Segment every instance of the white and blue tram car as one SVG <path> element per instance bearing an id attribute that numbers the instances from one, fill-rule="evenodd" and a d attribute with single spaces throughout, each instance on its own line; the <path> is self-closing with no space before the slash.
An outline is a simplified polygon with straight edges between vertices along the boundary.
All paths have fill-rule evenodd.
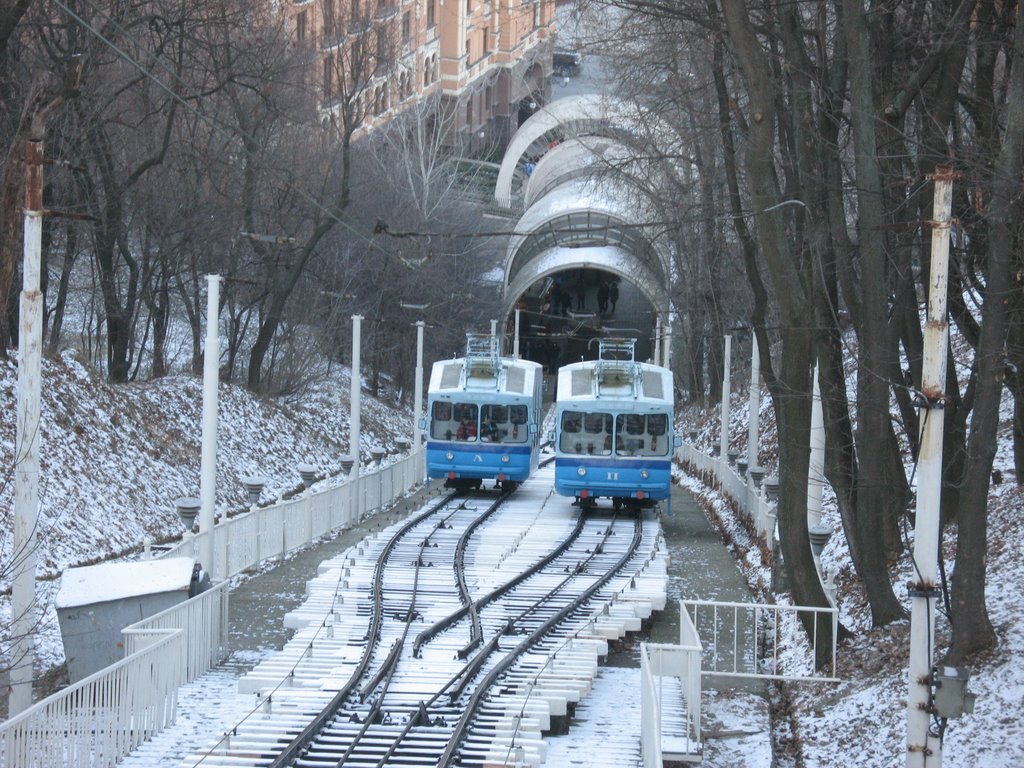
<path id="1" fill-rule="evenodd" d="M 671 496 L 671 454 L 678 442 L 673 433 L 673 385 L 671 372 L 664 367 L 633 361 L 635 340 L 610 339 L 601 341 L 599 359 L 564 366 L 558 371 L 555 446 L 555 490 L 560 495 L 574 497 L 581 505 L 591 505 L 599 498 L 610 498 L 615 506 L 646 507 Z"/>
<path id="2" fill-rule="evenodd" d="M 504 489 L 510 489 L 527 479 L 538 467 L 539 445 L 539 425 L 542 403 L 542 366 L 531 361 L 500 356 L 492 337 L 467 334 L 466 357 L 440 361 L 433 365 L 428 390 L 426 470 L 430 478 L 446 478 L 446 486 L 456 488 L 480 487 L 483 480 L 493 480 Z"/>

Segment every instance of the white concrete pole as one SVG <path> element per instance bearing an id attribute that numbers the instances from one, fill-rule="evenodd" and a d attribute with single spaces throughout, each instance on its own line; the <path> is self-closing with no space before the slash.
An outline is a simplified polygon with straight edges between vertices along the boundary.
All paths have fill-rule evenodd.
<path id="1" fill-rule="evenodd" d="M 350 434 L 349 451 L 353 458 L 354 462 L 349 481 L 356 481 L 360 475 L 361 403 L 361 371 L 360 367 L 361 335 L 361 315 L 352 315 L 352 350 L 351 373 L 350 406 Z"/>
<path id="2" fill-rule="evenodd" d="M 26 141 L 26 185 L 23 248 L 23 288 L 20 299 L 19 354 L 15 448 L 15 490 L 13 517 L 13 552 L 10 681 L 9 715 L 17 714 L 31 707 L 34 658 L 34 637 L 38 629 L 38 614 L 35 597 L 39 501 L 38 497 L 39 475 L 42 321 L 42 295 L 40 290 L 42 215 L 42 171 L 43 145 L 41 141 Z"/>
<path id="3" fill-rule="evenodd" d="M 490 322 L 491 326 L 491 352 L 500 356 L 501 351 L 498 344 L 497 331 L 497 320 L 493 318 Z"/>
<path id="4" fill-rule="evenodd" d="M 823 421 L 823 414 L 818 375 L 818 366 L 816 362 L 813 374 L 813 394 L 811 419 L 807 514 L 807 522 L 809 527 L 815 526 L 820 523 L 822 508 L 823 487 L 825 482 L 824 471 L 825 437 Z"/>
<path id="5" fill-rule="evenodd" d="M 414 429 L 413 456 L 417 456 L 422 450 L 422 431 L 419 423 L 423 417 L 423 351 L 425 322 L 421 320 L 415 323 L 417 339 L 416 356 L 414 404 Z"/>
<path id="6" fill-rule="evenodd" d="M 660 364 L 661 356 L 661 318 L 659 313 L 655 317 L 654 351 L 652 359 L 655 364 Z"/>
<path id="7" fill-rule="evenodd" d="M 731 335 L 726 334 L 724 338 L 724 348 L 721 413 L 720 446 L 720 453 L 719 457 L 721 461 L 727 462 L 729 442 L 730 400 L 731 393 L 730 389 L 731 367 Z"/>
<path id="8" fill-rule="evenodd" d="M 514 333 L 513 350 L 513 358 L 518 360 L 520 356 L 520 309 L 515 309 Z"/>
<path id="9" fill-rule="evenodd" d="M 938 768 L 941 764 L 941 740 L 929 730 L 930 714 L 926 709 L 930 700 L 932 656 L 934 645 L 935 601 L 939 596 L 937 581 L 937 567 L 942 470 L 943 409 L 948 331 L 947 308 L 947 287 L 950 217 L 953 175 L 949 168 L 938 167 L 933 177 L 934 188 L 930 280 L 922 365 L 922 392 L 927 401 L 922 407 L 914 549 L 914 557 L 920 581 L 911 585 L 912 602 L 907 711 L 907 767 L 912 768 Z"/>
<path id="10" fill-rule="evenodd" d="M 203 568 L 213 576 L 223 576 L 216 567 L 214 560 L 214 518 L 216 494 L 216 466 L 218 402 L 219 356 L 219 275 L 208 275 L 208 298 L 206 340 L 204 354 L 203 398 L 202 409 L 202 435 L 200 481 L 200 512 L 199 517 L 200 535 L 204 534 L 201 555 Z"/>
<path id="11" fill-rule="evenodd" d="M 758 448 L 759 432 L 760 386 L 759 351 L 757 337 L 752 332 L 751 379 L 749 394 L 747 459 L 749 469 L 758 466 L 759 453 Z"/>

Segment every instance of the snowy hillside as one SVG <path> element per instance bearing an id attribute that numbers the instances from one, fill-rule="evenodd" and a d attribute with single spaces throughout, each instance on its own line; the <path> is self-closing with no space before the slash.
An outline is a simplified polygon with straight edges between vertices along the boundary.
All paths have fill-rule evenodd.
<path id="1" fill-rule="evenodd" d="M 907 675 L 910 620 L 874 629 L 862 586 L 855 576 L 844 536 L 834 533 L 822 556 L 822 568 L 835 574 L 840 621 L 855 634 L 838 648 L 840 684 L 788 684 L 785 702 L 776 702 L 789 717 L 793 733 L 776 722 L 776 745 L 788 743 L 793 764 L 817 768 L 846 765 L 862 768 L 897 768 L 905 764 Z M 1024 536 L 1020 524 L 1020 511 L 1024 504 L 1024 491 L 1014 483 L 1012 443 L 1012 401 L 1005 395 L 1001 427 L 990 492 L 986 602 L 998 639 L 998 648 L 972 665 L 969 690 L 978 695 L 974 713 L 947 722 L 941 763 L 948 768 L 1015 768 L 1024 764 L 1024 729 L 1017 714 L 1024 699 L 1024 620 Z M 771 572 L 761 561 L 760 550 L 728 502 L 696 480 L 681 474 L 680 483 L 698 496 L 733 553 L 759 601 L 788 602 L 788 596 L 770 593 Z M 718 413 L 688 410 L 680 423 L 684 432 L 696 428 L 703 449 L 717 445 Z M 895 590 L 909 614 L 907 587 L 913 576 L 911 557 L 914 527 L 909 521 L 904 529 L 908 549 L 890 571 Z M 730 432 L 733 446 L 746 446 L 747 393 L 740 391 L 731 397 Z M 771 408 L 764 397 L 761 402 L 761 457 L 772 472 L 777 450 Z M 941 607 L 937 614 L 935 661 L 939 665 L 949 641 L 950 624 Z M 946 575 L 955 579 L 955 526 L 944 531 L 943 548 Z M 834 531 L 841 531 L 841 523 L 828 485 L 822 519 Z M 802 644 L 802 630 L 794 626 L 786 644 L 793 648 Z"/>
<path id="2" fill-rule="evenodd" d="M 147 383 L 112 386 L 80 363 L 72 351 L 57 358 L 44 360 L 43 375 L 40 495 L 41 509 L 38 554 L 41 602 L 47 601 L 63 568 L 138 553 L 147 539 L 157 542 L 179 538 L 184 528 L 173 507 L 175 497 L 199 495 L 202 381 L 192 376 L 174 376 Z M 248 504 L 239 478 L 256 473 L 267 477 L 263 503 L 302 486 L 296 466 L 305 462 L 319 467 L 323 475 L 340 471 L 339 458 L 348 452 L 350 383 L 348 369 L 335 366 L 299 402 L 287 405 L 255 397 L 239 386 L 220 386 L 217 464 L 217 513 L 230 515 Z M 9 628 L 10 595 L 9 570 L 13 555 L 12 518 L 17 366 L 15 360 L 0 360 L 0 392 L 3 398 L 0 426 L 0 455 L 6 472 L 0 490 L 0 577 L 0 627 Z M 380 446 L 391 454 L 398 438 L 412 439 L 412 409 L 376 401 L 364 394 L 362 409 L 362 459 L 370 461 L 370 447 Z M 62 662 L 62 647 L 51 609 L 35 641 L 41 667 Z"/>
<path id="3" fill-rule="evenodd" d="M 137 550 L 147 537 L 158 540 L 179 536 L 183 527 L 173 508 L 175 497 L 199 494 L 202 381 L 192 376 L 176 376 L 140 384 L 110 386 L 82 365 L 69 351 L 57 359 L 44 361 L 41 450 L 41 518 L 39 559 L 41 576 L 55 576 L 62 568 Z M 348 446 L 348 371 L 336 367 L 300 405 L 287 406 L 255 397 L 239 387 L 222 385 L 219 394 L 219 424 L 217 462 L 217 512 L 240 510 L 246 504 L 240 476 L 257 473 L 269 478 L 263 497 L 265 501 L 300 484 L 297 465 L 306 461 L 326 472 L 336 472 Z M 397 437 L 411 438 L 411 409 L 401 418 L 396 410 L 366 397 L 362 419 L 363 459 L 370 460 L 369 447 L 379 445 L 393 453 Z M 0 360 L 0 390 L 4 397 L 0 436 L 0 456 L 9 473 L 14 463 L 16 362 Z M 10 520 L 13 486 L 9 476 L 0 491 L 0 506 L 4 513 L 2 555 L 5 563 L 11 558 Z"/>

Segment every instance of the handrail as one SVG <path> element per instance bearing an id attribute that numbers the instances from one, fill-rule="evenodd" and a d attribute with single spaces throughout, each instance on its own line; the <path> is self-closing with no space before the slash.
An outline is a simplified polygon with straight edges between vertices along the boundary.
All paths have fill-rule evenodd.
<path id="1" fill-rule="evenodd" d="M 697 639 L 693 644 L 674 645 L 650 643 L 641 643 L 641 751 L 644 768 L 662 768 L 664 751 L 674 754 L 682 753 L 688 756 L 699 756 L 702 752 L 700 724 L 701 710 L 701 666 L 702 646 Z M 666 710 L 679 709 L 666 707 L 668 697 L 682 696 L 682 733 L 673 735 L 671 749 L 665 750 L 662 731 Z M 667 685 L 669 677 L 678 679 L 679 691 L 674 684 Z M 687 618 L 681 615 L 682 622 L 686 624 Z"/>
<path id="2" fill-rule="evenodd" d="M 103 768 L 115 766 L 122 757 L 174 721 L 181 674 L 179 667 L 185 629 L 153 630 L 154 642 L 122 660 L 43 700 L 0 725 L 0 764 L 22 768 L 51 768 L 58 765 L 67 768 Z"/>
<path id="3" fill-rule="evenodd" d="M 760 486 L 753 481 L 749 473 L 745 477 L 741 477 L 725 458 L 711 456 L 702 452 L 692 445 L 685 443 L 677 449 L 675 456 L 678 460 L 691 466 L 705 484 L 718 489 L 732 501 L 743 513 L 769 551 L 773 550 L 775 544 L 776 504 L 768 501 L 761 491 Z"/>
<path id="4" fill-rule="evenodd" d="M 45 699 L 0 725 L 0 765 L 22 768 L 49 768 L 58 764 L 70 768 L 112 768 L 128 753 L 175 721 L 178 688 L 202 674 L 223 658 L 228 636 L 228 577 L 314 540 L 329 531 L 360 519 L 364 513 L 390 503 L 424 479 L 424 451 L 419 449 L 391 465 L 360 475 L 355 481 L 226 519 L 210 532 L 187 538 L 158 557 L 198 556 L 205 536 L 213 535 L 214 562 L 205 566 L 218 582 L 211 590 L 124 628 L 126 658 Z"/>
<path id="5" fill-rule="evenodd" d="M 394 463 L 359 475 L 356 480 L 321 490 L 308 491 L 292 499 L 252 510 L 223 520 L 209 532 L 186 536 L 183 541 L 160 553 L 159 557 L 185 556 L 199 558 L 206 536 L 213 536 L 214 563 L 203 565 L 215 580 L 225 580 L 268 559 L 276 558 L 305 545 L 337 528 L 357 522 L 366 513 L 381 509 L 424 479 L 424 453 L 422 449 L 413 452 Z"/>

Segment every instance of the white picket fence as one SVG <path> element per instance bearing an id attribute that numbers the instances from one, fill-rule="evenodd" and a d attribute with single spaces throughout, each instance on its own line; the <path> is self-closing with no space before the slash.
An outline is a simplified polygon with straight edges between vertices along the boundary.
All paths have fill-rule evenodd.
<path id="1" fill-rule="evenodd" d="M 182 542 L 162 553 L 160 557 L 181 556 L 190 557 L 201 561 L 206 537 L 212 535 L 214 562 L 202 564 L 215 580 L 225 579 L 269 559 L 277 557 L 306 544 L 331 531 L 356 522 L 365 515 L 390 504 L 424 478 L 425 468 L 425 453 L 421 450 L 387 466 L 360 475 L 357 480 L 318 491 L 307 491 L 290 500 L 222 520 L 210 531 L 186 537 Z"/>
<path id="2" fill-rule="evenodd" d="M 763 491 L 752 479 L 749 473 L 744 477 L 724 459 L 706 454 L 690 444 L 684 443 L 676 452 L 677 459 L 690 466 L 705 485 L 715 488 L 731 499 L 746 517 L 771 552 L 775 544 L 776 504 L 767 500 Z"/>
<path id="3" fill-rule="evenodd" d="M 357 481 L 319 491 L 307 491 L 298 498 L 220 521 L 213 529 L 214 561 L 208 568 L 218 583 L 211 590 L 123 629 L 126 658 L 47 698 L 0 725 L 0 766 L 7 768 L 112 768 L 129 752 L 175 721 L 178 687 L 198 677 L 224 658 L 227 650 L 228 624 L 228 577 L 308 543 L 334 529 L 353 523 L 368 513 L 388 505 L 424 479 L 424 453 L 421 449 L 390 465 L 360 476 Z M 191 536 L 160 555 L 198 557 L 205 535 Z"/>

